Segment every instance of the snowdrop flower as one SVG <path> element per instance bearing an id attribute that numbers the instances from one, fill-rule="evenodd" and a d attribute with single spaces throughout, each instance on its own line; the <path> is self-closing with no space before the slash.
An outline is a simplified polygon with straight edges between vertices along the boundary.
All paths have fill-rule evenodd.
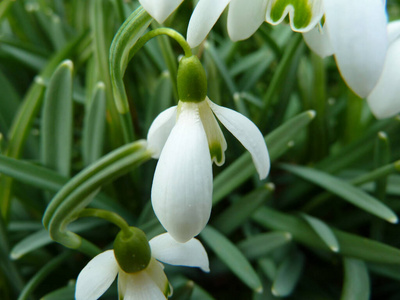
<path id="1" fill-rule="evenodd" d="M 119 299 L 158 300 L 165 299 L 173 293 L 163 269 L 163 265 L 158 260 L 174 265 L 180 265 L 201 268 L 204 272 L 209 272 L 208 258 L 204 248 L 198 240 L 193 239 L 184 244 L 176 242 L 167 232 L 155 237 L 148 242 L 143 232 L 135 227 L 135 232 L 133 238 L 126 239 L 120 232 L 117 236 L 114 246 L 114 250 L 109 250 L 102 253 L 93 258 L 83 269 L 80 273 L 77 280 L 76 285 L 75 300 L 96 300 L 107 290 L 118 275 L 118 285 Z"/>
<path id="2" fill-rule="evenodd" d="M 180 100 L 177 106 L 167 109 L 156 118 L 150 127 L 147 138 L 149 147 L 154 153 L 154 158 L 159 158 L 153 181 L 151 196 L 154 211 L 164 228 L 179 242 L 184 242 L 199 234 L 206 224 L 210 216 L 212 203 L 212 161 L 220 166 L 225 162 L 224 153 L 227 147 L 225 139 L 215 117 L 235 136 L 250 153 L 260 178 L 264 179 L 268 174 L 270 166 L 269 156 L 263 136 L 256 126 L 248 119 L 242 115 L 232 110 L 215 104 L 206 96 L 206 77 L 204 69 L 196 56 L 183 57 L 179 65 L 178 74 L 178 91 Z"/>
<path id="3" fill-rule="evenodd" d="M 363 98 L 369 94 L 378 82 L 383 69 L 388 46 L 388 40 L 386 30 L 387 21 L 385 9 L 385 1 L 379 0 L 327 0 L 313 1 L 309 0 L 311 5 L 317 2 L 322 3 L 325 17 L 325 22 L 323 28 L 319 28 L 318 26 L 304 35 L 305 41 L 312 50 L 322 57 L 334 54 L 336 62 L 342 76 L 349 87 L 359 96 Z"/>
<path id="4" fill-rule="evenodd" d="M 389 46 L 382 74 L 377 84 L 370 94 L 367 98 L 368 103 L 374 115 L 378 118 L 385 118 L 393 116 L 400 112 L 400 84 L 399 86 L 400 78 L 400 21 L 396 21 L 388 24 L 388 34 Z"/>

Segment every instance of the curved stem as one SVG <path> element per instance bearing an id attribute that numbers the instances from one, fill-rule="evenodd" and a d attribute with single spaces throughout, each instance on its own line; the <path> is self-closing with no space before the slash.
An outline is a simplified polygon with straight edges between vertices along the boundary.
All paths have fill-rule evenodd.
<path id="1" fill-rule="evenodd" d="M 100 209 L 86 208 L 81 211 L 78 216 L 79 218 L 84 217 L 95 217 L 99 218 L 104 219 L 114 224 L 120 228 L 124 233 L 125 234 L 129 235 L 130 234 L 129 227 L 128 223 L 122 217 L 117 214 L 116 213 L 105 210 Z"/>
<path id="2" fill-rule="evenodd" d="M 157 36 L 162 35 L 166 35 L 174 39 L 181 46 L 184 51 L 186 57 L 189 57 L 193 55 L 191 49 L 191 48 L 185 39 L 181 34 L 174 30 L 169 28 L 166 28 L 162 27 L 164 28 L 159 28 L 151 31 L 142 36 L 132 48 L 129 54 L 129 60 L 133 57 L 140 48 L 151 39 Z"/>

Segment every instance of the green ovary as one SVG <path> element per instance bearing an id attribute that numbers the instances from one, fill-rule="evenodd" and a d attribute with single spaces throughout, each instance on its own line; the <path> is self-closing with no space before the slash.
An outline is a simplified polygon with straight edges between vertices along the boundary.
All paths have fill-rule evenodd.
<path id="1" fill-rule="evenodd" d="M 310 1 L 304 0 L 277 0 L 273 5 L 271 9 L 271 18 L 275 23 L 281 18 L 287 6 L 290 5 L 294 8 L 293 25 L 298 29 L 303 28 L 309 25 L 311 21 L 312 17 L 312 7 L 309 2 Z"/>

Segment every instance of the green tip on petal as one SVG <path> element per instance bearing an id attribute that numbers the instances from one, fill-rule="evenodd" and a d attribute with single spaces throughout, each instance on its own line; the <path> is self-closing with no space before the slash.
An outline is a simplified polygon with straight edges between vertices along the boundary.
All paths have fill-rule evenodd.
<path id="1" fill-rule="evenodd" d="M 128 273 L 135 273 L 146 269 L 149 264 L 151 257 L 151 250 L 147 239 L 145 233 L 141 230 L 135 227 L 129 227 L 129 233 L 122 231 L 119 232 L 114 242 L 114 254 L 117 261 L 122 270 Z"/>
<path id="2" fill-rule="evenodd" d="M 179 99 L 184 102 L 199 102 L 203 101 L 206 97 L 207 93 L 207 80 L 206 76 L 205 71 L 198 58 L 194 55 L 189 57 L 183 57 L 179 64 L 177 79 L 177 84 Z"/>

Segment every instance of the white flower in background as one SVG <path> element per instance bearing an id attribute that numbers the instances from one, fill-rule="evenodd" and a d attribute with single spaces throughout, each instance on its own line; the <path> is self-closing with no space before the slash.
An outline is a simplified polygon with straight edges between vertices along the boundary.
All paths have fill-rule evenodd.
<path id="1" fill-rule="evenodd" d="M 156 260 L 159 260 L 169 264 L 196 267 L 200 267 L 204 272 L 209 272 L 209 264 L 207 254 L 201 243 L 197 240 L 193 239 L 184 244 L 177 242 L 167 233 L 154 237 L 150 242 L 151 252 L 152 256 L 148 265 L 145 269 L 134 273 L 126 273 L 119 265 L 114 254 L 114 250 L 109 250 L 102 253 L 93 258 L 82 270 L 77 279 L 75 296 L 76 300 L 96 300 L 108 289 L 118 275 L 118 285 L 119 299 L 156 300 L 162 300 L 167 298 L 172 292 L 167 278 L 163 270 L 163 265 Z"/>
<path id="2" fill-rule="evenodd" d="M 156 215 L 166 230 L 179 242 L 184 242 L 199 234 L 206 224 L 210 216 L 212 204 L 212 161 L 221 166 L 225 162 L 224 153 L 227 146 L 222 132 L 215 117 L 235 136 L 250 153 L 260 178 L 264 179 L 268 175 L 270 164 L 268 152 L 263 136 L 256 126 L 248 119 L 242 115 L 230 109 L 219 106 L 210 101 L 206 95 L 206 79 L 204 70 L 196 56 L 181 59 L 178 74 L 178 89 L 180 100 L 177 106 L 169 108 L 160 114 L 154 121 L 149 130 L 147 139 L 149 147 L 154 153 L 154 158 L 159 158 L 152 185 L 152 204 Z"/>
<path id="3" fill-rule="evenodd" d="M 304 35 L 305 41 L 311 49 L 322 57 L 334 54 L 336 62 L 342 76 L 349 87 L 358 95 L 363 98 L 370 93 L 377 83 L 382 72 L 388 47 L 388 40 L 386 31 L 387 21 L 385 9 L 385 1 L 379 0 L 321 0 L 324 9 L 325 21 L 323 28 L 315 28 Z"/>
<path id="4" fill-rule="evenodd" d="M 377 118 L 385 118 L 393 116 L 400 112 L 400 37 L 400 21 L 390 22 L 387 26 L 389 46 L 382 74 L 377 84 L 367 98 L 371 110 Z"/>

